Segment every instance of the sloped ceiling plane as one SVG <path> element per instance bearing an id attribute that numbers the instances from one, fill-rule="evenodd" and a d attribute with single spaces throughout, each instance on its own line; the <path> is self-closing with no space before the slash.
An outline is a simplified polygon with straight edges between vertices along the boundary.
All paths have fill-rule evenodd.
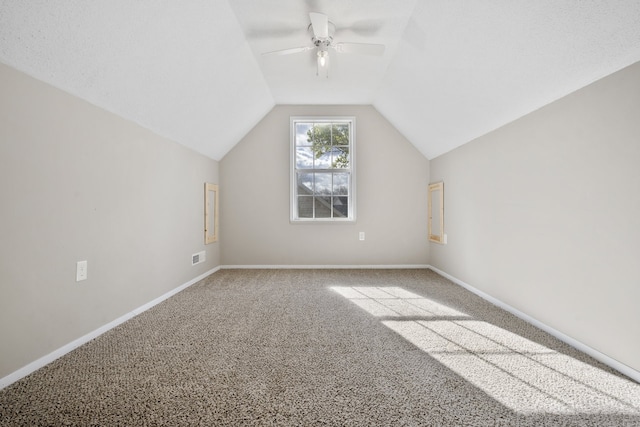
<path id="1" fill-rule="evenodd" d="M 276 104 L 332 105 L 371 104 L 428 158 L 434 158 L 605 76 L 640 60 L 640 2 L 636 0 L 497 0 L 493 1 L 419 0 L 197 0 L 182 2 L 158 0 L 91 2 L 80 0 L 57 2 L 0 0 L 0 61 L 219 161 Z M 310 16 L 314 12 L 328 16 L 336 42 L 384 44 L 382 55 L 347 54 L 329 50 L 329 76 L 317 72 L 316 51 L 303 49 L 291 55 L 262 55 L 266 52 L 311 45 Z"/>

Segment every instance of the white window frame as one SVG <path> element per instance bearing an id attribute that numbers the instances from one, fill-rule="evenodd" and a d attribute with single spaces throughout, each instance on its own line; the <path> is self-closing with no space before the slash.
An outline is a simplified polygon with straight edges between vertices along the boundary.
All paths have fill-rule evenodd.
<path id="1" fill-rule="evenodd" d="M 301 223 L 352 223 L 356 221 L 356 118 L 353 116 L 290 116 L 290 123 L 290 222 L 298 224 Z M 344 171 L 349 173 L 348 195 L 349 200 L 348 207 L 348 213 L 346 217 L 319 218 L 298 218 L 298 199 L 296 157 L 296 123 L 348 123 L 350 132 L 349 141 L 349 168 L 339 169 L 299 169 L 306 171 L 328 172 L 332 170 L 338 171 Z"/>

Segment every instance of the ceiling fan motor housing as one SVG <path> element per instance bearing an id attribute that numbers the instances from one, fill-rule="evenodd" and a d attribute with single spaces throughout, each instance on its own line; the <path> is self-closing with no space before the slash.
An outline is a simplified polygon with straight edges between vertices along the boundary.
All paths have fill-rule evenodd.
<path id="1" fill-rule="evenodd" d="M 333 41 L 333 36 L 335 32 L 335 28 L 336 28 L 334 23 L 328 20 L 328 35 L 325 39 L 324 37 L 320 38 L 314 34 L 313 25 L 309 24 L 308 28 L 308 32 L 310 32 L 312 36 L 311 39 L 313 44 L 317 47 L 325 46 L 326 47 L 330 46 Z"/>

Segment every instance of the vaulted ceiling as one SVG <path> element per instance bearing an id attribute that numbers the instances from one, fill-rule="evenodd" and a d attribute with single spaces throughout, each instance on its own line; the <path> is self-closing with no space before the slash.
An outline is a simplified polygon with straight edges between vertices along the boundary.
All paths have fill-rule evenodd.
<path id="1" fill-rule="evenodd" d="M 0 0 L 0 61 L 219 161 L 275 104 L 371 104 L 428 158 L 433 158 L 505 124 L 613 72 L 640 60 L 640 1 L 636 0 L 286 0 L 126 0 L 88 1 Z M 282 56 L 261 53 L 282 49 L 310 46 L 309 12 L 325 13 L 335 27 L 334 42 L 385 44 L 384 55 L 376 56 L 330 52 L 329 76 L 316 75 L 315 50 Z"/>

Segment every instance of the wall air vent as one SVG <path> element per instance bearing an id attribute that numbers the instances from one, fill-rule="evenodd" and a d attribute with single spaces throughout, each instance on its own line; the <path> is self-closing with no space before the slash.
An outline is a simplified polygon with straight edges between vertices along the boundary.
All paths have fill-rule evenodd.
<path id="1" fill-rule="evenodd" d="M 198 253 L 192 255 L 192 266 L 204 262 L 206 259 L 206 252 L 204 251 L 202 251 Z"/>

